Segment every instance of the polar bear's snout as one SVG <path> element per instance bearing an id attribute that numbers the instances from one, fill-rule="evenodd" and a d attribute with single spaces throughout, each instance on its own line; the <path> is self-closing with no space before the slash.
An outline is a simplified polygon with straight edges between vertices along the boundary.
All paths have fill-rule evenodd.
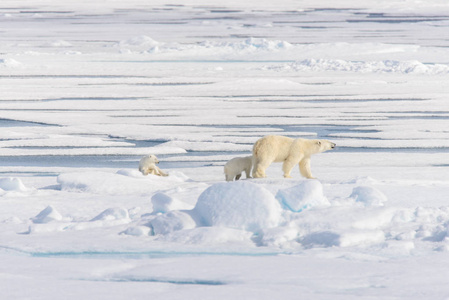
<path id="1" fill-rule="evenodd" d="M 333 150 L 336 146 L 336 144 L 335 143 L 331 143 L 331 147 Z"/>

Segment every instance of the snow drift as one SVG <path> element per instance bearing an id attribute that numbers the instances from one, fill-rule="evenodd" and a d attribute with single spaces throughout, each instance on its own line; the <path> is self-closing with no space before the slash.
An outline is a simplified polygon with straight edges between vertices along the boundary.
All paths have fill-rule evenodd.
<path id="1" fill-rule="evenodd" d="M 206 226 L 226 227 L 230 228 L 239 229 L 255 232 L 263 228 L 275 227 L 280 222 L 280 206 L 272 194 L 267 190 L 261 186 L 248 182 L 240 181 L 214 184 L 201 194 L 192 213 L 197 216 L 201 225 Z"/>

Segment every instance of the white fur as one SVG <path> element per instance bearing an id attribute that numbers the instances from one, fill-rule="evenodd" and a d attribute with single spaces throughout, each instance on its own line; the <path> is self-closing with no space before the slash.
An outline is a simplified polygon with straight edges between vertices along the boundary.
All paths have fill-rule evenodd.
<path id="1" fill-rule="evenodd" d="M 299 167 L 301 175 L 312 180 L 314 178 L 311 173 L 310 161 L 311 155 L 333 149 L 335 144 L 326 140 L 321 140 L 295 139 L 283 136 L 268 135 L 258 140 L 253 147 L 253 169 L 252 174 L 254 178 L 266 177 L 265 171 L 272 162 L 283 162 L 284 178 L 291 178 L 290 173 L 295 164 L 299 164 Z"/>
<path id="2" fill-rule="evenodd" d="M 252 163 L 252 156 L 248 156 L 246 157 L 237 157 L 230 160 L 225 164 L 224 168 L 224 172 L 226 177 L 226 181 L 228 181 L 239 180 L 244 170 L 246 174 L 246 178 L 251 178 L 250 173 L 251 173 Z"/>
<path id="3" fill-rule="evenodd" d="M 159 162 L 158 158 L 154 155 L 147 155 L 142 158 L 139 163 L 139 171 L 144 175 L 153 174 L 151 175 L 164 176 L 168 176 L 168 174 L 164 173 L 160 168 L 155 165 L 159 163 Z"/>

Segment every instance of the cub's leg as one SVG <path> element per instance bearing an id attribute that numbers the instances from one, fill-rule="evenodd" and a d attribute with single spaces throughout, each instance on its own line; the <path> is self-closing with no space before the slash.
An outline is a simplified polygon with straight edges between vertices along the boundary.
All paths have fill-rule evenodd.
<path id="1" fill-rule="evenodd" d="M 165 177 L 169 175 L 168 174 L 162 171 L 159 167 L 155 166 L 156 175 L 163 176 Z"/>
<path id="2" fill-rule="evenodd" d="M 252 178 L 250 172 L 251 174 L 251 168 L 247 168 L 246 170 L 245 168 L 246 178 Z"/>

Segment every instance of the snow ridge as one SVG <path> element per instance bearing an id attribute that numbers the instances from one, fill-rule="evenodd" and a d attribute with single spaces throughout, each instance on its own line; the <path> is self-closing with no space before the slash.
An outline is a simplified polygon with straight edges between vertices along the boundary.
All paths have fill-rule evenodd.
<path id="1" fill-rule="evenodd" d="M 315 59 L 311 58 L 292 63 L 265 67 L 265 69 L 270 70 L 282 71 L 289 70 L 300 72 L 308 71 L 317 72 L 331 71 L 338 72 L 376 73 L 388 73 L 411 74 L 416 74 L 439 75 L 449 73 L 449 65 L 439 64 L 425 64 L 416 60 L 406 61 L 385 60 L 381 61 L 349 61 L 337 59 Z"/>

